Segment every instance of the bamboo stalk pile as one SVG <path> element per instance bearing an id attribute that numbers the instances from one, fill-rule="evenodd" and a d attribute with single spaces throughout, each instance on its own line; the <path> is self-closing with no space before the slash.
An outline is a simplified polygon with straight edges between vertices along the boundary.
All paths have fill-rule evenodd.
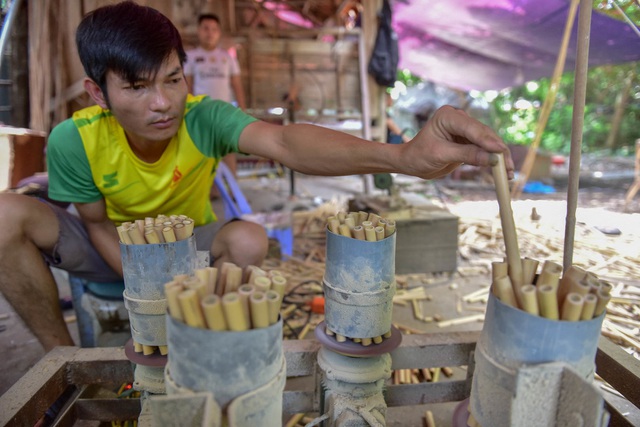
<path id="1" fill-rule="evenodd" d="M 148 217 L 130 222 L 123 222 L 117 229 L 121 242 L 125 244 L 149 244 L 170 243 L 188 238 L 193 234 L 194 226 L 194 221 L 190 218 L 184 215 L 158 215 L 156 218 Z"/>

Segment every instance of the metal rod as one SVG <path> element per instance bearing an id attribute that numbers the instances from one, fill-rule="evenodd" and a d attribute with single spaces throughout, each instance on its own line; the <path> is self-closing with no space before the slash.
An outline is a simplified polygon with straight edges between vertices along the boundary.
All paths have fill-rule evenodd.
<path id="1" fill-rule="evenodd" d="M 573 247 L 575 232 L 577 201 L 578 196 L 584 116 L 586 92 L 591 21 L 592 7 L 592 0 L 581 0 L 578 18 L 577 53 L 575 69 L 574 92 L 572 127 L 567 202 L 567 214 L 566 218 L 563 265 L 565 270 L 572 265 Z"/>
<path id="2" fill-rule="evenodd" d="M 2 31 L 0 35 L 0 68 L 2 65 L 4 54 L 5 46 L 11 32 L 12 26 L 21 4 L 21 0 L 14 0 L 9 7 L 9 11 L 4 20 L 2 27 Z"/>

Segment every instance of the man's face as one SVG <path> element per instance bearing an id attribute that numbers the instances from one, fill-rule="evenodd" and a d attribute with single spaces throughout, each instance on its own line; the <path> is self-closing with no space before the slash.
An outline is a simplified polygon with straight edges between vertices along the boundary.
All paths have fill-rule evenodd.
<path id="1" fill-rule="evenodd" d="M 131 83 L 110 70 L 107 74 L 106 83 L 109 100 L 109 107 L 112 113 L 124 129 L 130 143 L 167 142 L 177 133 L 182 121 L 188 92 L 181 65 L 177 55 L 174 51 L 159 69 L 155 76 L 142 77 L 139 81 Z"/>
<path id="2" fill-rule="evenodd" d="M 210 50 L 215 48 L 218 44 L 220 40 L 221 36 L 221 32 L 220 25 L 215 20 L 209 19 L 204 19 L 198 26 L 197 34 L 200 45 L 205 49 Z"/>

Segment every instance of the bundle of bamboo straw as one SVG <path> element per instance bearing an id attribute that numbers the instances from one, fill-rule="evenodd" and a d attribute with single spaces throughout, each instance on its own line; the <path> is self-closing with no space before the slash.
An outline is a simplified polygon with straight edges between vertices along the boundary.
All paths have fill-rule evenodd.
<path id="1" fill-rule="evenodd" d="M 522 258 L 521 263 L 521 273 L 516 278 L 506 261 L 492 263 L 492 290 L 495 296 L 504 303 L 523 310 L 531 314 L 554 320 L 576 321 L 583 320 L 589 320 L 602 314 L 611 298 L 611 284 L 598 278 L 595 274 L 589 272 L 575 265 L 570 266 L 564 273 L 561 264 L 548 260 L 543 263 L 539 275 L 537 271 L 540 262 L 530 258 Z"/>
<path id="2" fill-rule="evenodd" d="M 194 276 L 180 275 L 164 285 L 170 316 L 193 327 L 206 328 L 217 331 L 243 331 L 254 328 L 265 328 L 277 322 L 287 282 L 285 277 L 274 270 L 268 274 L 257 267 L 251 266 L 244 270 L 232 263 L 223 263 L 218 274 L 218 268 L 210 267 L 195 270 Z M 247 278 L 247 282 L 243 282 L 243 278 Z"/>
<path id="3" fill-rule="evenodd" d="M 159 215 L 155 218 L 149 216 L 144 219 L 139 219 L 134 222 L 123 222 L 117 229 L 121 242 L 125 244 L 148 244 L 169 243 L 189 238 L 193 233 L 194 225 L 194 221 L 185 215 Z"/>
<path id="4" fill-rule="evenodd" d="M 332 233 L 372 242 L 380 241 L 392 235 L 396 229 L 396 225 L 394 220 L 383 218 L 376 214 L 362 211 L 356 212 L 348 212 L 340 211 L 334 216 L 327 217 L 328 228 Z M 338 334 L 326 327 L 324 332 L 330 336 L 335 336 L 336 342 L 345 342 L 349 339 L 364 346 L 368 346 L 372 344 L 380 344 L 384 338 L 391 338 L 391 330 L 383 335 L 375 337 L 361 338 L 351 338 Z"/>
<path id="5" fill-rule="evenodd" d="M 329 230 L 335 234 L 351 237 L 360 240 L 372 241 L 373 242 L 382 240 L 395 232 L 396 224 L 394 220 L 381 218 L 379 215 L 362 211 L 358 212 L 348 212 L 340 211 L 337 215 L 328 217 L 327 220 Z"/>

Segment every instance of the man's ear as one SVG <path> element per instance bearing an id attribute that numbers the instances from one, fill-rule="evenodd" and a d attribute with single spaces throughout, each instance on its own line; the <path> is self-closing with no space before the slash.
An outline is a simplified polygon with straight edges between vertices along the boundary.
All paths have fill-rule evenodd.
<path id="1" fill-rule="evenodd" d="M 97 104 L 104 109 L 109 109 L 108 104 L 105 96 L 102 90 L 99 85 L 89 78 L 85 78 L 83 82 L 84 88 L 85 90 L 94 101 Z"/>

